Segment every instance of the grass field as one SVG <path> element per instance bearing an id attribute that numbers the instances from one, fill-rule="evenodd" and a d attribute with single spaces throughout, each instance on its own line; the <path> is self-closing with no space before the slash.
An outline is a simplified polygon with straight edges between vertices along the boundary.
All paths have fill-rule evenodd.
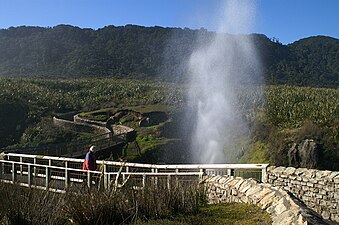
<path id="1" fill-rule="evenodd" d="M 17 78 L 0 78 L 0 147 L 16 144 L 21 145 L 40 145 L 65 140 L 65 135 L 47 124 L 52 115 L 72 111 L 82 111 L 86 115 L 102 121 L 108 119 L 104 109 L 126 108 L 142 112 L 154 110 L 167 111 L 171 115 L 180 110 L 186 105 L 185 84 L 181 84 L 149 80 L 144 81 L 124 79 L 39 79 Z M 244 162 L 266 161 L 275 164 L 285 164 L 286 160 L 279 160 L 275 155 L 285 155 L 278 149 L 286 147 L 289 143 L 307 138 L 316 139 L 323 147 L 322 154 L 327 160 L 323 165 L 327 165 L 328 160 L 339 158 L 339 89 L 280 86 L 268 86 L 264 87 L 238 87 L 236 91 L 239 101 L 234 102 L 234 108 L 245 115 L 251 113 L 250 117 L 254 120 L 250 126 L 252 136 L 247 140 L 240 140 L 241 143 L 248 143 L 241 146 L 245 152 Z M 144 129 L 137 128 L 139 134 L 138 139 L 145 152 L 152 151 L 161 146 L 167 145 L 178 141 L 178 137 L 170 137 L 163 134 L 169 126 L 173 129 L 173 123 L 181 124 L 180 122 L 173 120 L 166 124 L 161 124 Z M 89 113 L 96 110 L 96 115 Z M 53 136 L 62 134 L 59 138 Z M 249 142 L 254 144 L 247 147 Z M 120 121 L 123 125 L 126 121 Z M 249 111 L 253 106 L 254 110 Z"/>

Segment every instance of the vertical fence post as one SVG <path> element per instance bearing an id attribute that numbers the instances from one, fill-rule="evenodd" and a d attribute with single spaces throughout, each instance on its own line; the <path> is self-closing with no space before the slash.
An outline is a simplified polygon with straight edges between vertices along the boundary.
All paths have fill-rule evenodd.
<path id="1" fill-rule="evenodd" d="M 17 176 L 15 164 L 13 161 L 12 166 L 12 182 L 15 183 L 16 181 Z"/>
<path id="2" fill-rule="evenodd" d="M 227 175 L 230 176 L 234 176 L 234 169 L 227 169 Z"/>
<path id="3" fill-rule="evenodd" d="M 34 168 L 34 176 L 37 176 L 36 171 L 37 173 L 36 167 L 35 165 Z M 37 161 L 36 156 L 33 161 L 33 164 L 36 165 Z"/>
<path id="4" fill-rule="evenodd" d="M 142 178 L 142 184 L 143 190 L 145 188 L 146 184 L 146 175 L 144 174 Z"/>
<path id="5" fill-rule="evenodd" d="M 126 177 L 125 173 L 122 174 L 123 182 L 124 184 Z M 126 170 L 126 171 L 127 173 L 129 169 L 128 168 L 127 166 L 125 170 Z"/>
<path id="6" fill-rule="evenodd" d="M 65 189 L 66 191 L 69 187 L 69 182 L 70 180 L 68 168 L 68 161 L 65 161 L 65 166 L 64 164 L 65 168 Z"/>
<path id="7" fill-rule="evenodd" d="M 177 187 L 179 183 L 179 179 L 177 175 L 175 177 L 176 182 L 175 183 Z M 177 174 L 179 173 L 179 169 L 177 167 L 175 170 L 176 175 Z"/>
<path id="8" fill-rule="evenodd" d="M 28 187 L 30 188 L 31 187 L 32 173 L 31 169 L 31 165 L 29 163 L 27 170 L 28 173 L 27 178 Z"/>
<path id="9" fill-rule="evenodd" d="M 126 173 L 130 172 L 129 171 L 129 167 L 127 165 L 126 167 Z"/>
<path id="10" fill-rule="evenodd" d="M 199 177 L 200 182 L 203 178 L 203 174 L 205 173 L 205 169 L 200 169 L 199 172 L 200 172 Z"/>
<path id="11" fill-rule="evenodd" d="M 22 177 L 23 173 L 23 166 L 24 165 L 20 164 L 20 174 Z M 19 160 L 21 164 L 23 162 L 23 158 L 21 156 L 18 158 L 21 160 Z"/>
<path id="12" fill-rule="evenodd" d="M 171 177 L 169 174 L 167 177 L 167 187 L 170 192 L 170 190 L 171 184 L 170 186 Z"/>
<path id="13" fill-rule="evenodd" d="M 151 181 L 154 186 L 155 184 L 155 176 L 151 175 Z M 154 173 L 154 168 L 152 168 L 151 171 L 151 173 Z"/>
<path id="14" fill-rule="evenodd" d="M 46 190 L 49 190 L 50 174 L 50 169 L 47 165 L 45 168 L 45 184 Z"/>
<path id="15" fill-rule="evenodd" d="M 108 189 L 108 183 L 107 170 L 107 166 L 105 162 L 104 160 L 102 165 L 103 167 L 103 173 L 104 185 L 104 189 Z"/>
<path id="16" fill-rule="evenodd" d="M 156 175 L 155 180 L 155 187 L 159 186 L 158 185 L 158 177 Z M 155 171 L 155 173 L 158 173 L 158 168 L 156 168 Z"/>
<path id="17" fill-rule="evenodd" d="M 111 174 L 109 173 L 107 173 L 107 182 L 108 180 L 107 185 L 108 189 L 110 187 L 111 179 Z"/>
<path id="18" fill-rule="evenodd" d="M 262 167 L 261 176 L 261 180 L 264 184 L 265 183 L 267 182 L 267 167 L 263 168 Z"/>
<path id="19" fill-rule="evenodd" d="M 89 169 L 87 172 L 87 185 L 90 189 L 91 185 L 91 174 Z"/>

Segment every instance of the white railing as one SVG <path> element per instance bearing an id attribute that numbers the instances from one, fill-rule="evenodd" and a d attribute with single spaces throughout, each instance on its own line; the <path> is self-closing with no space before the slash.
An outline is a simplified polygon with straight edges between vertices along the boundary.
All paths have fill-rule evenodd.
<path id="1" fill-rule="evenodd" d="M 23 154 L 9 153 L 2 155 L 3 160 L 0 160 L 0 174 L 1 178 L 4 182 L 17 183 L 24 186 L 40 188 L 57 191 L 66 191 L 71 185 L 75 186 L 80 183 L 86 182 L 89 187 L 95 181 L 106 188 L 114 182 L 117 185 L 122 185 L 130 178 L 132 178 L 140 183 L 139 187 L 144 187 L 148 178 L 160 179 L 165 178 L 169 186 L 172 180 L 190 181 L 194 180 L 199 181 L 205 175 L 210 175 L 214 174 L 221 175 L 238 175 L 242 173 L 246 175 L 253 173 L 256 177 L 264 182 L 266 177 L 266 170 L 269 164 L 190 164 L 168 165 L 145 164 L 97 160 L 99 170 L 93 171 L 88 171 L 82 170 L 83 159 Z"/>

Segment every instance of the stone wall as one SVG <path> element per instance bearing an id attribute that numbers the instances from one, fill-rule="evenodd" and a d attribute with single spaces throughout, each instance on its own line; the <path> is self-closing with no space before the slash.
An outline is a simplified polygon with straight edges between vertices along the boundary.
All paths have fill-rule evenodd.
<path id="1" fill-rule="evenodd" d="M 125 137 L 124 139 L 129 142 L 131 142 L 135 140 L 136 138 L 136 131 L 132 128 L 126 126 L 120 125 L 111 125 L 111 129 L 112 129 L 114 135 L 124 135 Z"/>
<path id="2" fill-rule="evenodd" d="M 237 202 L 253 204 L 257 205 L 271 214 L 272 220 L 274 225 L 287 225 L 296 224 L 300 225 L 315 224 L 313 225 L 327 224 L 321 217 L 306 207 L 302 202 L 290 195 L 286 191 L 281 188 L 271 186 L 273 185 L 260 183 L 253 179 L 245 179 L 237 177 L 227 176 L 221 176 L 206 176 L 202 182 L 207 186 L 209 202 L 213 204 L 231 202 Z"/>
<path id="3" fill-rule="evenodd" d="M 111 124 L 107 124 L 107 122 L 96 121 L 87 119 L 79 116 L 79 114 L 75 115 L 74 116 L 74 121 L 78 123 L 86 124 L 92 126 L 98 126 L 103 128 L 105 127 L 106 128 L 106 132 L 112 132 L 113 135 L 124 135 L 124 139 L 129 142 L 134 141 L 136 138 L 136 131 L 132 128 L 126 126 L 120 125 Z"/>
<path id="4" fill-rule="evenodd" d="M 285 190 L 291 193 L 296 197 L 303 201 L 307 206 L 317 212 L 325 219 L 339 222 L 339 172 L 323 171 L 312 169 L 298 168 L 298 169 L 291 167 L 269 167 L 267 173 L 267 182 L 277 187 L 281 187 Z"/>
<path id="5" fill-rule="evenodd" d="M 84 118 L 80 117 L 76 112 L 72 112 L 61 115 L 57 117 L 53 117 L 53 121 L 55 125 L 63 127 L 67 129 L 71 129 L 80 132 L 89 132 L 101 134 L 107 134 L 107 138 L 113 135 L 117 135 L 124 136 L 125 141 L 131 142 L 136 139 L 136 131 L 132 128 L 126 126 L 120 125 L 107 125 L 106 122 L 94 121 Z"/>
<path id="6" fill-rule="evenodd" d="M 89 124 L 98 126 L 102 127 L 106 127 L 106 122 L 97 121 L 91 120 L 81 117 L 77 114 L 78 115 L 74 115 L 74 122 L 86 124 Z"/>
<path id="7" fill-rule="evenodd" d="M 58 126 L 65 127 L 63 128 L 74 130 L 78 132 L 85 132 L 101 134 L 107 134 L 107 138 L 109 138 L 111 135 L 111 131 L 107 128 L 105 127 L 92 124 L 89 124 L 76 122 L 66 119 L 64 115 L 60 115 L 62 116 L 54 117 L 53 118 L 53 123 Z M 69 116 L 70 115 L 65 116 L 68 118 Z"/>

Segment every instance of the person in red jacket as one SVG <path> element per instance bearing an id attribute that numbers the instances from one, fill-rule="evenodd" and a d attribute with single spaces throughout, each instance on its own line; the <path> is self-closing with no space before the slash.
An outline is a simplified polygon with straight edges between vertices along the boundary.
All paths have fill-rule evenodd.
<path id="1" fill-rule="evenodd" d="M 96 168 L 96 161 L 95 156 L 94 154 L 96 150 L 96 146 L 92 145 L 86 155 L 85 160 L 83 164 L 83 168 L 81 169 L 86 170 L 95 170 Z"/>

